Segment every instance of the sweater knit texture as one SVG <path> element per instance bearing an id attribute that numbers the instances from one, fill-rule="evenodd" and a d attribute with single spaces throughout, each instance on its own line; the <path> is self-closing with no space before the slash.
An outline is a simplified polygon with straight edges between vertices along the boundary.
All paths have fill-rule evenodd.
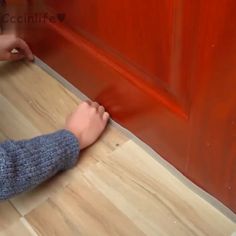
<path id="1" fill-rule="evenodd" d="M 66 130 L 60 130 L 54 133 L 37 137 L 30 140 L 15 141 L 11 140 L 6 141 L 0 144 L 0 200 L 6 200 L 22 192 L 30 190 L 34 188 L 60 171 L 67 170 L 75 165 L 79 152 L 79 144 L 76 137 L 70 132 Z"/>

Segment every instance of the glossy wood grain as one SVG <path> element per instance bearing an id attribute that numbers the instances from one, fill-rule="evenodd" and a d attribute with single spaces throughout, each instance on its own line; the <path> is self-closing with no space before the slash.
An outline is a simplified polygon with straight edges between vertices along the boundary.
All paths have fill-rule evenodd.
<path id="1" fill-rule="evenodd" d="M 18 33 L 24 36 L 31 45 L 35 53 L 48 64 L 86 94 L 104 105 L 118 122 L 127 128 L 151 146 L 167 160 L 192 180 L 236 212 L 236 187 L 235 115 L 236 100 L 235 93 L 235 79 L 236 31 L 234 26 L 236 3 L 231 0 L 218 1 L 210 0 L 189 1 L 181 0 L 156 1 L 150 0 L 145 2 L 126 0 L 118 1 L 74 0 L 69 3 L 62 1 L 45 0 L 43 5 L 41 1 L 34 0 L 28 9 L 29 13 L 41 11 L 56 15 L 60 13 L 65 13 L 65 22 L 20 25 L 16 27 Z M 16 6 L 16 1 L 12 0 L 12 5 Z"/>
<path id="2" fill-rule="evenodd" d="M 197 64 L 195 78 L 192 85 L 195 92 L 192 108 L 191 119 L 190 123 L 191 129 L 190 135 L 191 139 L 191 144 L 189 148 L 189 159 L 186 165 L 187 174 L 194 180 L 198 182 L 200 186 L 212 193 L 216 193 L 218 197 L 229 205 L 232 209 L 236 210 L 236 131 L 235 127 L 236 111 L 236 95 L 235 91 L 236 87 L 236 35 L 235 24 L 236 16 L 234 12 L 236 8 L 236 2 L 230 1 L 224 1 L 211 4 L 201 7 L 206 10 L 202 12 L 199 25 L 204 27 L 198 30 L 202 32 L 199 36 L 196 42 L 199 46 L 196 56 Z"/>
<path id="3" fill-rule="evenodd" d="M 173 235 L 180 236 L 201 235 L 228 236 L 236 231 L 236 224 L 221 213 L 182 183 L 144 150 L 117 129 L 109 125 L 106 131 L 96 144 L 89 148 L 81 154 L 79 162 L 73 169 L 59 174 L 49 181 L 30 192 L 19 195 L 8 202 L 0 203 L 0 236 L 16 236 L 41 235 L 45 236 L 58 235 L 89 235 L 110 236 L 114 235 L 131 236 Z M 0 136 L 17 139 L 26 138 L 55 130 L 63 126 L 64 119 L 76 105 L 81 101 L 33 63 L 20 62 L 9 64 L 0 64 L 0 101 L 1 105 Z"/>

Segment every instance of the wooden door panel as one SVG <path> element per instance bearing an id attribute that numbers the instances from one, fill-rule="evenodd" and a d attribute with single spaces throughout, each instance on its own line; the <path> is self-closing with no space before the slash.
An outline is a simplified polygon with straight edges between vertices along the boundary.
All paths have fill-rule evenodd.
<path id="1" fill-rule="evenodd" d="M 44 35 L 47 35 L 47 43 L 37 47 L 42 39 L 42 34 L 37 35 L 34 39 L 29 35 L 29 40 L 34 52 L 48 64 L 56 70 L 92 99 L 94 99 L 103 104 L 109 111 L 114 119 L 137 134 L 137 136 L 149 143 L 154 147 L 158 146 L 160 150 L 166 150 L 171 155 L 166 155 L 166 159 L 168 160 L 178 168 L 183 170 L 186 156 L 186 118 L 184 113 L 179 109 L 174 100 L 170 100 L 165 94 L 158 94 L 148 87 L 141 84 L 136 85 L 133 74 L 125 70 L 118 65 L 113 63 L 92 45 L 81 37 L 73 33 L 62 27 L 54 26 L 43 27 Z M 60 37 L 60 41 L 54 41 Z M 172 135 L 173 132 L 180 135 Z M 179 156 L 182 158 L 175 158 Z"/>
<path id="2" fill-rule="evenodd" d="M 133 1 L 128 0 L 114 1 L 104 0 L 100 1 L 90 0 L 91 1 L 84 0 L 80 1 L 73 1 L 68 5 L 64 3 L 55 6 L 58 11 L 65 11 L 65 7 L 68 9 L 67 12 L 66 22 L 72 29 L 77 31 L 89 40 L 104 50 L 131 63 L 151 77 L 154 77 L 153 82 L 158 84 L 158 80 L 168 83 L 168 65 L 169 60 L 168 56 L 170 51 L 170 40 L 165 40 L 170 38 L 170 31 L 166 26 L 171 27 L 171 23 L 172 19 L 171 14 L 165 1 L 162 2 L 153 0 L 145 7 L 142 1 L 136 1 L 133 7 Z M 50 5 L 54 6 L 56 1 L 47 1 Z M 158 34 L 153 30 L 157 25 L 158 21 Z M 133 9 L 132 14 L 129 13 L 132 7 Z"/>
<path id="3" fill-rule="evenodd" d="M 72 1 L 68 4 L 61 2 L 59 4 L 52 0 L 46 0 L 47 4 L 52 8 L 58 12 L 66 12 L 66 16 L 65 23 L 72 29 L 101 49 L 115 60 L 121 63 L 123 67 L 131 68 L 140 74 L 140 78 L 146 83 L 155 88 L 167 91 L 175 98 L 180 105 L 186 105 L 187 90 L 186 81 L 175 75 L 179 73 L 178 68 L 181 59 L 179 50 L 181 34 L 180 30 L 183 19 L 176 9 L 180 8 L 182 5 L 173 0 L 169 1 L 162 1 L 150 0 L 147 4 L 143 4 L 142 0 L 135 1 L 135 7 L 133 7 L 134 3 L 132 0 L 111 1 L 107 0 L 98 1 L 92 0 Z"/>
<path id="4" fill-rule="evenodd" d="M 192 106 L 190 123 L 191 127 L 191 144 L 189 148 L 189 159 L 187 163 L 187 173 L 190 178 L 199 182 L 199 185 L 211 193 L 215 193 L 220 200 L 227 203 L 230 208 L 236 210 L 236 135 L 235 131 L 236 103 L 236 31 L 235 27 L 236 17 L 235 12 L 236 6 L 236 2 L 230 1 L 210 2 L 206 5 L 202 4 L 201 9 L 201 14 L 199 18 L 199 28 L 201 33 L 198 38 L 197 43 L 199 47 L 196 55 L 197 67 L 195 71 L 195 77 L 193 81 L 194 91 L 194 98 Z"/>
<path id="5" fill-rule="evenodd" d="M 41 1 L 30 1 L 32 5 L 30 12 L 44 11 L 50 14 L 66 13 L 65 22 L 46 22 L 45 24 L 21 26 L 21 32 L 30 44 L 35 53 L 39 57 L 92 99 L 102 103 L 109 111 L 114 119 L 127 128 L 147 143 L 190 179 L 223 202 L 227 206 L 236 212 L 236 179 L 235 175 L 236 161 L 235 135 L 236 117 L 236 97 L 235 93 L 236 85 L 236 31 L 235 27 L 236 17 L 236 2 L 231 0 L 225 0 L 218 2 L 211 0 L 187 0 L 150 0 L 146 1 L 116 0 L 111 1 L 105 0 L 73 0 L 69 2 L 63 1 L 44 0 L 44 6 Z"/>

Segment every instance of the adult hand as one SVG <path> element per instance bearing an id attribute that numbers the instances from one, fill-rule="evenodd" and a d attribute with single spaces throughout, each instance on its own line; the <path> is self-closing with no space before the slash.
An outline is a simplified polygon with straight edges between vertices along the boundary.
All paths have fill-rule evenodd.
<path id="1" fill-rule="evenodd" d="M 20 59 L 26 58 L 31 61 L 34 60 L 34 57 L 29 47 L 24 40 L 21 39 L 13 35 L 0 35 L 0 60 L 3 61 L 11 61 L 22 60 Z"/>

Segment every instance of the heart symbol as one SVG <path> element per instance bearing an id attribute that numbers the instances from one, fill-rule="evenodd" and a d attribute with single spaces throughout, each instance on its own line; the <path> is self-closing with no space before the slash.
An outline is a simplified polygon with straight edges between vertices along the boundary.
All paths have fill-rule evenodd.
<path id="1" fill-rule="evenodd" d="M 65 13 L 59 13 L 58 12 L 57 17 L 60 22 L 63 22 L 64 21 L 66 16 Z"/>

